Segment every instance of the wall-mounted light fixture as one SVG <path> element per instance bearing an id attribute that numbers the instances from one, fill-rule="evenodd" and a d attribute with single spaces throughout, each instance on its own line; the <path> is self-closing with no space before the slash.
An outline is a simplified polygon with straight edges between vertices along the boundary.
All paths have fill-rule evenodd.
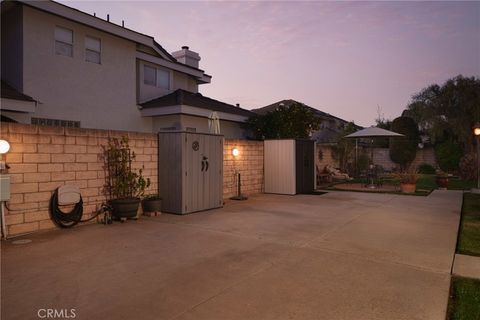
<path id="1" fill-rule="evenodd" d="M 3 155 L 7 153 L 10 149 L 10 145 L 7 140 L 0 139 L 0 173 L 4 173 L 5 170 L 9 168 L 8 167 L 3 157 Z"/>
<path id="2" fill-rule="evenodd" d="M 240 152 L 238 148 L 233 148 L 232 151 L 232 155 L 235 157 L 239 156 Z"/>
<path id="3" fill-rule="evenodd" d="M 6 154 L 10 149 L 10 143 L 9 145 L 8 141 L 2 139 L 1 141 L 0 139 L 0 154 Z"/>

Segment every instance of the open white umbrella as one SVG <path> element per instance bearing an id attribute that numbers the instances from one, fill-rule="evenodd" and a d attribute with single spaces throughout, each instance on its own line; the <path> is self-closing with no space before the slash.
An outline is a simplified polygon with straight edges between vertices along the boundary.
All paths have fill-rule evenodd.
<path id="1" fill-rule="evenodd" d="M 380 128 L 372 126 L 372 127 L 365 128 L 348 135 L 344 138 L 356 138 L 355 155 L 355 166 L 357 165 L 358 151 L 358 138 L 371 138 L 371 165 L 373 165 L 373 139 L 382 137 L 384 138 L 389 137 L 393 138 L 398 137 L 404 137 L 404 135 L 395 132 Z M 370 185 L 373 187 L 373 180 Z"/>
<path id="2" fill-rule="evenodd" d="M 347 138 L 366 138 L 385 137 L 404 137 L 404 135 L 395 132 L 380 128 L 376 127 L 368 127 L 348 135 L 344 137 Z"/>
<path id="3" fill-rule="evenodd" d="M 213 134 L 220 134 L 220 119 L 217 113 L 218 112 L 212 112 L 208 118 L 209 132 Z"/>

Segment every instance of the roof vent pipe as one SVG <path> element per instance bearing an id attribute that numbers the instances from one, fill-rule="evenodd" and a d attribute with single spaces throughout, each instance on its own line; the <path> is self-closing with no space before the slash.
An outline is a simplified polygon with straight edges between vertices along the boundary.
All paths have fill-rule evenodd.
<path id="1" fill-rule="evenodd" d="M 236 103 L 236 107 L 240 107 L 240 104 L 238 103 Z"/>
<path id="2" fill-rule="evenodd" d="M 109 14 L 107 14 L 107 22 L 111 21 L 109 19 Z"/>
<path id="3" fill-rule="evenodd" d="M 124 29 L 124 20 L 122 20 L 122 26 Z"/>

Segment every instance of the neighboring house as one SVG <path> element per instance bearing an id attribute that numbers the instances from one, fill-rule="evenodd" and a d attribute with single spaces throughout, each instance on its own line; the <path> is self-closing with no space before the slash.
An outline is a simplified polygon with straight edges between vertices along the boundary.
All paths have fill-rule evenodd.
<path id="1" fill-rule="evenodd" d="M 312 110 L 317 117 L 321 119 L 320 129 L 312 133 L 311 139 L 316 141 L 318 143 L 334 143 L 338 137 L 339 134 L 348 122 L 348 121 L 342 119 L 306 105 L 304 105 L 308 108 Z M 283 100 L 264 107 L 252 110 L 252 112 L 262 115 L 275 110 L 281 106 L 289 107 L 294 104 L 304 104 L 294 100 L 288 99 L 290 100 Z"/>
<path id="2" fill-rule="evenodd" d="M 149 132 L 155 132 L 164 128 L 202 132 L 208 129 L 208 117 L 212 111 L 217 111 L 228 138 L 242 138 L 244 134 L 241 124 L 251 113 L 246 110 L 202 96 L 198 92 L 199 85 L 210 83 L 212 77 L 199 68 L 200 55 L 186 47 L 170 54 L 151 37 L 58 3 L 51 1 L 2 1 L 1 6 L 1 38 L 2 118 L 24 123 Z M 36 106 L 23 107 L 5 95 L 4 86 L 33 100 Z M 174 99 L 168 98 L 180 93 L 196 99 Z"/>

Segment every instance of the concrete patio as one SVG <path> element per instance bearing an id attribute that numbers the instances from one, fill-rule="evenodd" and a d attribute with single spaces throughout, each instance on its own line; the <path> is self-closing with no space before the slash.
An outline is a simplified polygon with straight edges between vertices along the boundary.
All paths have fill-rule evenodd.
<path id="1" fill-rule="evenodd" d="M 76 319 L 372 319 L 445 319 L 451 272 L 461 208 L 462 192 L 436 191 L 427 197 L 341 192 L 332 192 L 322 195 L 281 196 L 277 195 L 258 195 L 244 202 L 229 202 L 221 209 L 184 216 L 164 215 L 110 226 L 96 225 L 48 232 L 28 237 L 34 242 L 22 246 L 2 241 L 1 310 L 2 319 L 38 319 L 37 310 L 48 308 L 75 310 Z"/>

